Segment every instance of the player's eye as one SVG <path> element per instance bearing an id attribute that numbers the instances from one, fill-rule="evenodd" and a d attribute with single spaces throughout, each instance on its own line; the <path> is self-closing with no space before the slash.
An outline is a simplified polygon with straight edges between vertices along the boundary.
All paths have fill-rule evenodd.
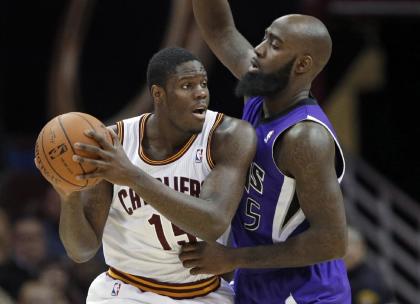
<path id="1" fill-rule="evenodd" d="M 275 43 L 271 43 L 271 47 L 275 50 L 281 49 L 280 48 L 280 46 Z"/>
<path id="2" fill-rule="evenodd" d="M 191 83 L 184 83 L 183 85 L 182 83 L 182 87 L 181 85 L 182 89 L 186 89 L 186 90 L 191 88 L 192 87 Z"/>

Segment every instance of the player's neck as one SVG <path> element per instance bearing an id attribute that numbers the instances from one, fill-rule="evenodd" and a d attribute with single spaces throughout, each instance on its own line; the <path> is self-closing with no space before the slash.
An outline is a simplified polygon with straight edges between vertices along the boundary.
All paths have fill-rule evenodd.
<path id="1" fill-rule="evenodd" d="M 264 98 L 265 101 L 263 107 L 264 114 L 264 118 L 268 118 L 276 115 L 284 111 L 297 103 L 303 99 L 308 98 L 309 94 L 309 89 L 303 89 L 305 90 L 294 91 L 290 90 L 282 92 L 280 94 L 269 97 Z"/>
<path id="2" fill-rule="evenodd" d="M 154 150 L 164 151 L 169 154 L 176 152 L 185 145 L 186 142 L 190 139 L 193 134 L 187 133 L 183 131 L 176 128 L 165 119 L 161 119 L 157 118 L 156 114 L 153 114 L 148 120 L 145 127 L 145 139 L 150 147 L 151 145 Z"/>

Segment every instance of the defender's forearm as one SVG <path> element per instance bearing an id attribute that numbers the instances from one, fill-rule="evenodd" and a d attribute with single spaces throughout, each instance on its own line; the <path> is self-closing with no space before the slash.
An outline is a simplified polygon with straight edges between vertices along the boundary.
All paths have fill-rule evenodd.
<path id="1" fill-rule="evenodd" d="M 229 4 L 227 0 L 193 0 L 193 9 L 196 21 L 200 28 L 204 36 L 209 37 L 220 34 L 229 29 L 235 27 L 233 18 Z"/>
<path id="2" fill-rule="evenodd" d="M 236 249 L 231 252 L 234 256 L 235 268 L 278 268 L 301 267 L 334 259 L 340 258 L 344 255 L 346 244 L 345 237 L 338 233 L 332 233 L 328 232 L 321 234 L 309 230 L 297 236 L 287 240 L 285 242 L 267 246 L 245 247 Z"/>
<path id="3" fill-rule="evenodd" d="M 248 41 L 236 28 L 229 4 L 227 0 L 193 0 L 193 7 L 195 18 L 204 39 L 216 56 L 237 78 L 241 78 L 248 70 L 250 63 L 250 59 L 253 55 L 253 47 Z"/>

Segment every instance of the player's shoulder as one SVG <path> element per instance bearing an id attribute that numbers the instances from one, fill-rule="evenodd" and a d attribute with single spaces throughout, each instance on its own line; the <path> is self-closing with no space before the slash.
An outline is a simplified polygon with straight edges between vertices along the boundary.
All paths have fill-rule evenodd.
<path id="1" fill-rule="evenodd" d="M 215 129 L 211 139 L 212 153 L 216 163 L 222 163 L 230 165 L 241 163 L 247 167 L 255 154 L 257 143 L 257 137 L 254 128 L 247 122 L 239 119 L 224 115 L 223 119 L 217 128 Z"/>
<path id="2" fill-rule="evenodd" d="M 284 172 L 291 176 L 296 176 L 299 172 L 303 174 L 308 167 L 308 164 L 322 165 L 333 158 L 335 152 L 334 141 L 326 128 L 317 122 L 309 121 L 303 121 L 294 125 L 284 132 L 280 140 L 276 142 L 275 151 L 275 157 L 278 167 Z"/>
<path id="3" fill-rule="evenodd" d="M 222 121 L 214 132 L 212 140 L 212 146 L 214 153 L 215 160 L 219 162 L 223 159 L 233 163 L 232 157 L 235 157 L 235 161 L 246 160 L 251 159 L 255 153 L 257 142 L 256 134 L 254 129 L 248 122 L 225 115 Z"/>
<path id="4" fill-rule="evenodd" d="M 139 120 L 143 118 L 141 117 L 147 117 L 152 113 L 144 113 L 144 114 L 132 117 L 125 118 L 121 120 L 117 121 L 112 124 L 107 125 L 108 130 L 112 130 L 117 134 L 121 131 L 119 130 L 125 126 L 130 126 L 134 124 L 136 124 L 138 125 Z"/>
<path id="5" fill-rule="evenodd" d="M 333 159 L 335 152 L 334 140 L 327 129 L 322 125 L 316 122 L 310 121 L 303 121 L 294 125 L 287 130 L 282 137 L 282 140 L 276 143 L 275 152 L 275 159 L 279 166 L 283 171 L 295 174 L 297 168 L 304 169 L 307 163 L 313 163 L 322 164 L 328 160 Z"/>
<path id="6" fill-rule="evenodd" d="M 333 143 L 333 139 L 329 131 L 324 126 L 319 123 L 309 120 L 305 120 L 294 125 L 287 130 L 284 135 L 283 140 L 286 143 L 302 145 L 317 147 L 322 147 L 326 145 Z"/>
<path id="7" fill-rule="evenodd" d="M 252 138 L 256 137 L 254 129 L 251 124 L 246 121 L 226 115 L 224 114 L 223 119 L 218 127 L 215 131 L 215 136 L 227 139 L 233 137 L 242 137 L 249 136 L 252 140 Z"/>

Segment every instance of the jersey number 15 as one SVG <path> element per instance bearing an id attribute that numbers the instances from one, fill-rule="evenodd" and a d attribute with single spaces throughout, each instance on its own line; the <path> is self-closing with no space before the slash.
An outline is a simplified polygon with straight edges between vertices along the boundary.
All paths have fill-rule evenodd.
<path id="1" fill-rule="evenodd" d="M 164 232 L 160 215 L 154 213 L 148 221 L 150 224 L 154 226 L 156 234 L 161 245 L 164 250 L 172 250 L 172 249 L 167 240 L 165 236 Z M 187 235 L 189 242 L 189 243 L 193 243 L 197 242 L 197 238 L 194 236 L 184 231 L 172 223 L 171 224 L 174 236 Z M 180 245 L 186 244 L 186 240 L 176 242 Z"/>

